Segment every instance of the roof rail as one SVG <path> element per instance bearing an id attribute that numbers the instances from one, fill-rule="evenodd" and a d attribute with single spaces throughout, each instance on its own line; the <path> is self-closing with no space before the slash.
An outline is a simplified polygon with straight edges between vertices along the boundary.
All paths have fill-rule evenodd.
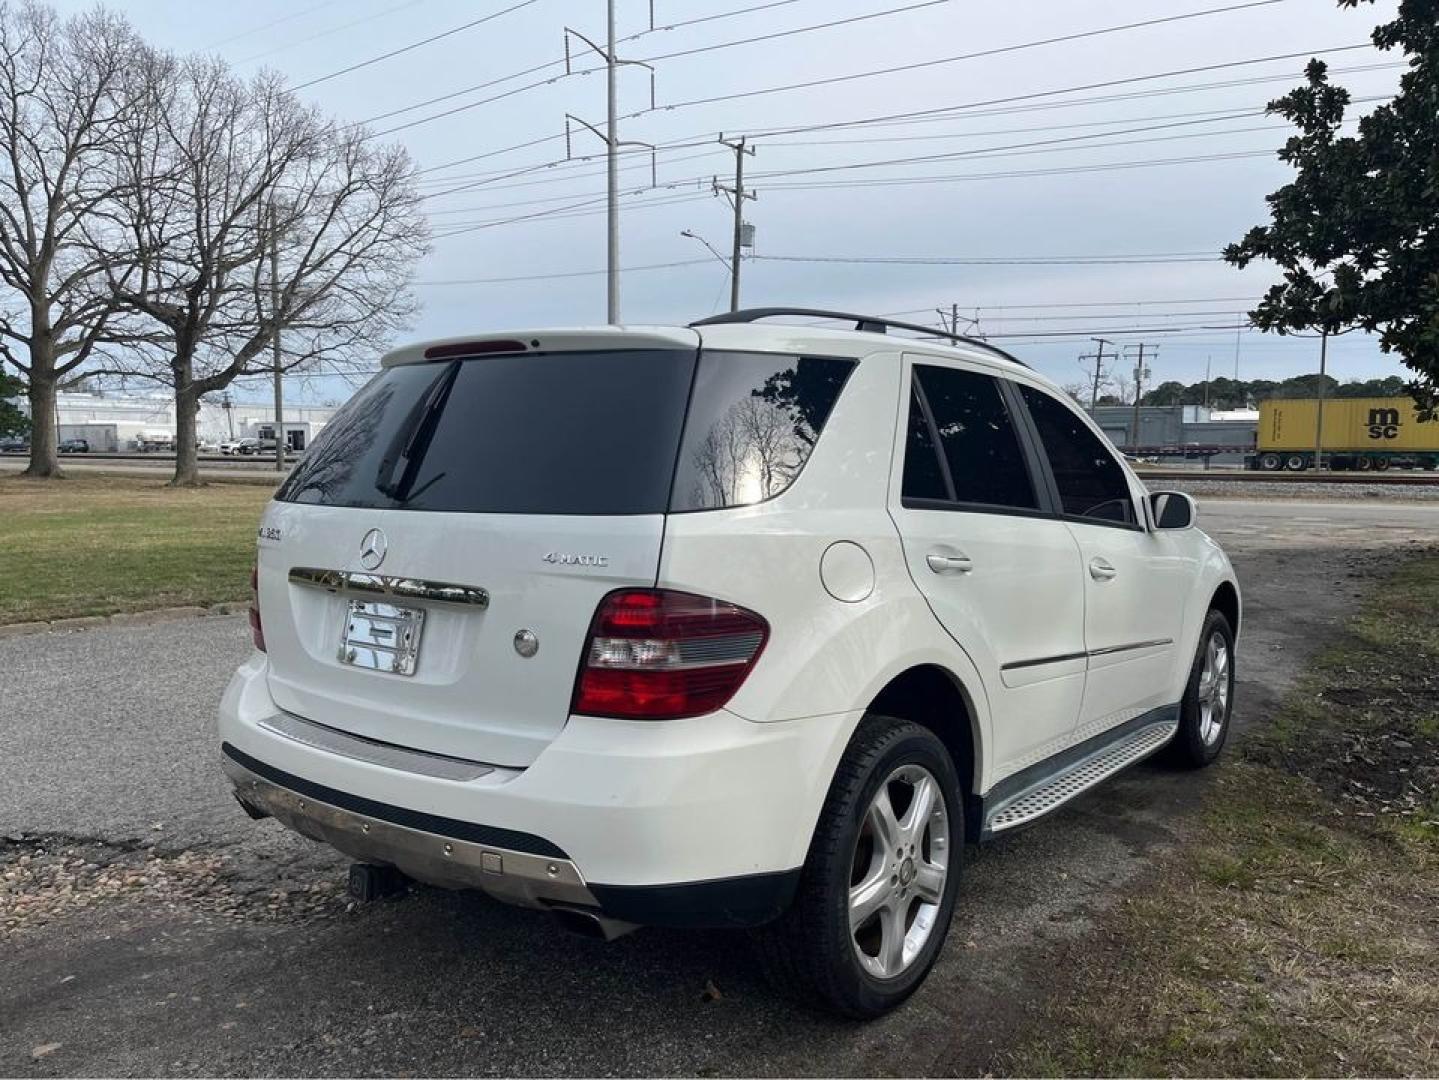
<path id="1" fill-rule="evenodd" d="M 780 307 L 766 307 L 735 310 L 698 320 L 688 324 L 692 328 L 713 325 L 749 323 L 773 317 L 796 316 L 854 322 L 854 331 L 886 334 L 889 328 L 902 329 L 983 349 L 1021 367 L 1029 366 L 1008 352 L 984 340 L 926 326 L 879 317 L 819 309 Z"/>

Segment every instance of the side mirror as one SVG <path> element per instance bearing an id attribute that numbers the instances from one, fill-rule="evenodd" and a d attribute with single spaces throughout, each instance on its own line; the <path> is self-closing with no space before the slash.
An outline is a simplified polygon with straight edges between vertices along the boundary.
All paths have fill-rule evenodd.
<path id="1" fill-rule="evenodd" d="M 1150 495 L 1152 514 L 1156 530 L 1182 530 L 1192 528 L 1197 520 L 1197 507 L 1193 498 L 1184 492 L 1157 492 Z"/>

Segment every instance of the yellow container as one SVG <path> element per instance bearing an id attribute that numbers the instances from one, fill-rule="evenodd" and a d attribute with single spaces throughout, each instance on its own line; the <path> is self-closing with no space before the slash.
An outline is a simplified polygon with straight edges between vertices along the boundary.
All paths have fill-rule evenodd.
<path id="1" fill-rule="evenodd" d="M 1323 451 L 1384 452 L 1439 452 L 1439 420 L 1420 423 L 1412 397 L 1325 399 L 1323 415 Z M 1318 399 L 1271 399 L 1261 403 L 1256 445 L 1260 451 L 1312 451 L 1316 446 Z"/>

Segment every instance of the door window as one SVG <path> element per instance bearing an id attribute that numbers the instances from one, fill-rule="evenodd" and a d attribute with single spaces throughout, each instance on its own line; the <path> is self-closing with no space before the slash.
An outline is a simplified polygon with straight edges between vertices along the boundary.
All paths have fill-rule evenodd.
<path id="1" fill-rule="evenodd" d="M 902 494 L 907 498 L 930 500 L 940 498 L 962 504 L 1030 510 L 1038 509 L 1035 490 L 1016 429 L 996 378 L 969 371 L 925 365 L 915 365 Z M 937 439 L 940 454 L 933 452 Z"/>
<path id="2" fill-rule="evenodd" d="M 1093 432 L 1076 411 L 1044 392 L 1021 384 L 1019 388 L 1037 429 L 1053 473 L 1064 513 L 1068 516 L 1137 527 L 1139 522 L 1125 472 L 1103 440 Z"/>

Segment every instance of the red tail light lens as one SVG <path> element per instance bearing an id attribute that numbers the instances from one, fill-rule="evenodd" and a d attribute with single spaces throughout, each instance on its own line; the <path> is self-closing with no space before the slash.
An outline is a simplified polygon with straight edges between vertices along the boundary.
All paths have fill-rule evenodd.
<path id="1" fill-rule="evenodd" d="M 601 601 L 590 628 L 572 705 L 574 713 L 629 719 L 678 719 L 714 711 L 727 703 L 748 675 L 768 639 L 768 623 L 753 612 L 719 600 L 670 590 L 628 589 L 610 593 Z"/>
<path id="2" fill-rule="evenodd" d="M 257 564 L 252 570 L 250 582 L 251 590 L 251 602 L 248 612 L 249 623 L 254 647 L 260 651 L 266 651 L 266 647 L 259 607 L 258 586 L 258 569 Z"/>

